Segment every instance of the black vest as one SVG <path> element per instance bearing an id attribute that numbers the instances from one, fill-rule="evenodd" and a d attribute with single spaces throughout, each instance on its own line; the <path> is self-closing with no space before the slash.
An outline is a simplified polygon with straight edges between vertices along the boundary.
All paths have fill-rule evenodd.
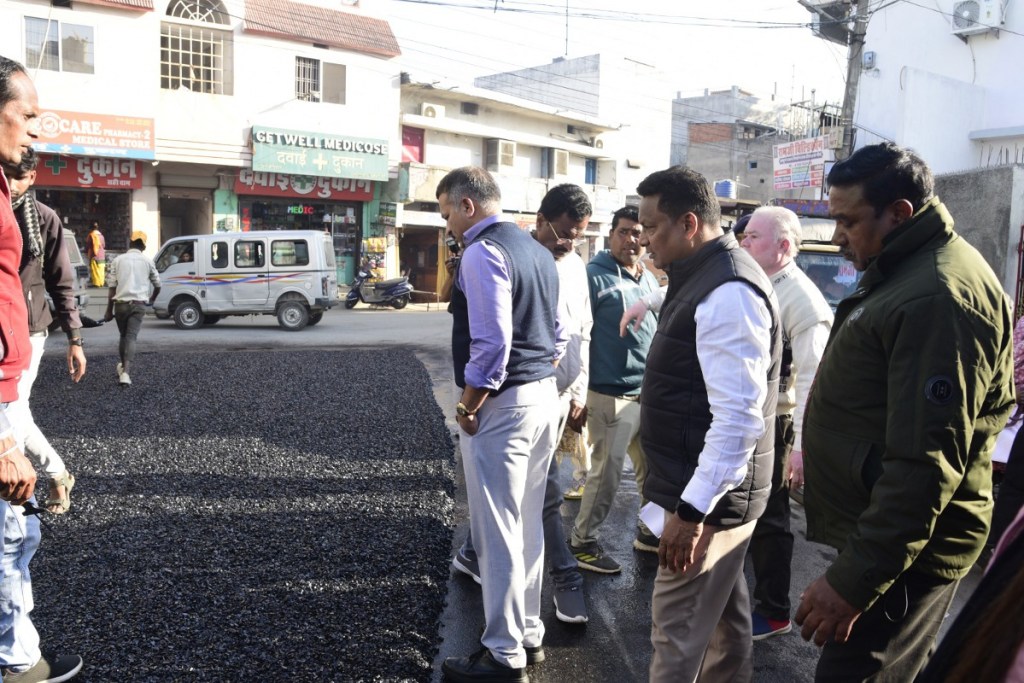
<path id="1" fill-rule="evenodd" d="M 765 509 L 771 488 L 774 453 L 774 419 L 777 401 L 782 342 L 778 313 L 772 302 L 770 281 L 751 256 L 739 247 L 734 236 L 729 233 L 704 245 L 696 254 L 670 264 L 669 287 L 662 309 L 658 328 L 649 350 L 641 397 L 641 439 L 649 470 L 644 487 L 645 497 L 668 510 L 674 510 L 685 487 L 694 474 L 712 418 L 704 378 L 697 355 L 695 314 L 698 305 L 715 289 L 727 282 L 740 281 L 748 284 L 763 298 L 771 314 L 771 361 L 768 374 L 768 390 L 763 407 L 765 427 L 750 456 L 746 478 L 739 486 L 726 494 L 708 515 L 708 523 L 721 526 L 736 526 L 759 518 Z"/>
<path id="2" fill-rule="evenodd" d="M 512 344 L 506 370 L 507 376 L 499 391 L 512 386 L 540 380 L 554 375 L 556 309 L 558 300 L 559 282 L 554 259 L 550 252 L 514 223 L 498 222 L 484 229 L 471 244 L 482 241 L 497 248 L 504 255 L 512 285 Z M 453 315 L 452 350 L 455 380 L 458 387 L 465 388 L 465 367 L 469 360 L 471 339 L 467 300 L 460 288 L 457 279 L 452 290 L 450 310 Z"/>

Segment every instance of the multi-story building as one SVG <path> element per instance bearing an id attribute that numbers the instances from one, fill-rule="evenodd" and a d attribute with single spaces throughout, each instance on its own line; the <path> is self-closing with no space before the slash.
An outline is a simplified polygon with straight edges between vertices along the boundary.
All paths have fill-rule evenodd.
<path id="1" fill-rule="evenodd" d="M 854 117 L 856 147 L 887 140 L 915 149 L 937 174 L 1024 161 L 1024 93 L 1016 85 L 1014 65 L 1024 60 L 1024 15 L 1015 4 L 1002 0 L 936 0 L 928 3 L 885 3 L 869 9 L 864 46 L 853 57 L 861 70 Z M 845 43 L 849 35 L 851 3 L 834 0 L 799 0 L 821 18 L 819 25 L 832 27 L 828 33 L 819 32 L 820 37 Z"/>
<path id="2" fill-rule="evenodd" d="M 401 109 L 402 161 L 397 181 L 391 183 L 385 198 L 398 206 L 396 221 L 401 261 L 410 269 L 417 291 L 439 292 L 447 278 L 444 222 L 438 213 L 435 193 L 438 182 L 451 169 L 467 165 L 481 166 L 492 172 L 501 189 L 503 210 L 525 229 L 533 228 L 541 199 L 552 186 L 569 182 L 582 186 L 590 197 L 595 210 L 581 249 L 585 259 L 601 247 L 612 213 L 626 203 L 628 191 L 615 183 L 617 165 L 623 161 L 622 124 L 563 106 L 544 104 L 495 91 L 463 85 L 419 83 L 408 73 L 402 79 Z"/>
<path id="3" fill-rule="evenodd" d="M 37 191 L 81 237 L 93 219 L 99 222 L 113 251 L 124 247 L 130 230 L 143 230 L 151 236 L 151 248 L 170 237 L 224 230 L 271 228 L 312 228 L 333 233 L 342 277 L 349 278 L 362 236 L 376 224 L 380 190 L 401 156 L 397 125 L 399 46 L 387 22 L 352 6 L 342 10 L 290 0 L 84 0 L 76 3 L 9 0 L 0 7 L 0 43 L 4 56 L 23 62 L 36 82 L 43 114 L 37 146 L 44 156 Z"/>
<path id="4" fill-rule="evenodd" d="M 557 111 L 576 112 L 605 121 L 614 122 L 617 128 L 614 136 L 602 135 L 594 144 L 603 144 L 608 163 L 597 165 L 597 183 L 623 189 L 636 203 L 635 188 L 650 173 L 668 167 L 671 135 L 671 89 L 663 72 L 656 67 L 631 59 L 596 54 L 577 58 L 557 58 L 548 64 L 476 78 L 475 86 L 546 105 Z"/>
<path id="5" fill-rule="evenodd" d="M 734 85 L 730 90 L 705 91 L 703 95 L 690 97 L 677 96 L 673 103 L 672 144 L 671 163 L 688 165 L 703 174 L 711 182 L 726 186 L 740 198 L 762 204 L 776 198 L 799 199 L 814 199 L 818 197 L 819 187 L 775 190 L 773 147 L 796 139 L 813 137 L 826 133 L 832 120 L 825 106 L 807 102 L 794 106 L 760 98 Z"/>

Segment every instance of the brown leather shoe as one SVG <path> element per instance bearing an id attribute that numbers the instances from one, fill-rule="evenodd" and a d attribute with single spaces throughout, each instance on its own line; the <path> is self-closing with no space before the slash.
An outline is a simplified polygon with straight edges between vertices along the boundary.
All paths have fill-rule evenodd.
<path id="1" fill-rule="evenodd" d="M 506 683 L 530 683 L 525 668 L 514 669 L 496 661 L 488 648 L 483 648 L 477 652 L 467 657 L 457 657 L 447 658 L 441 666 L 446 680 L 456 683 L 472 683 L 483 682 Z"/>

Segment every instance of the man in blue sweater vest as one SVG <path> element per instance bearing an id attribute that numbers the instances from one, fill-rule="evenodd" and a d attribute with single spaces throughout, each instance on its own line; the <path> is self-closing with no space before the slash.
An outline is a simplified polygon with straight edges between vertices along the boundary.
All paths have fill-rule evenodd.
<path id="1" fill-rule="evenodd" d="M 555 446 L 559 407 L 554 371 L 568 341 L 559 319 L 559 281 L 552 254 L 514 223 L 501 221 L 500 190 L 487 170 L 464 166 L 445 175 L 435 192 L 448 229 L 465 248 L 455 276 L 450 309 L 453 315 L 452 351 L 456 384 L 463 390 L 456 408 L 472 533 L 479 561 L 485 621 L 481 650 L 470 656 L 448 658 L 441 667 L 450 681 L 528 681 L 525 666 L 543 660 L 543 625 L 540 614 L 544 542 L 542 515 L 549 462 Z"/>

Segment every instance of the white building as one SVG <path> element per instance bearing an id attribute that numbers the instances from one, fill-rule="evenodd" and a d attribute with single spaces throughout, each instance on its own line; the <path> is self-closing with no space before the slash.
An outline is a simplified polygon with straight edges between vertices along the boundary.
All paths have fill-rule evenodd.
<path id="1" fill-rule="evenodd" d="M 530 101 L 499 92 L 464 85 L 416 82 L 413 75 L 404 75 L 401 96 L 402 161 L 397 180 L 389 184 L 385 199 L 395 202 L 401 260 L 410 268 L 417 291 L 440 292 L 447 277 L 443 264 L 448 255 L 444 242 L 446 227 L 437 210 L 436 185 L 450 169 L 468 165 L 486 167 L 494 176 L 502 192 L 502 206 L 508 217 L 526 229 L 533 227 L 540 202 L 550 188 L 563 183 L 579 184 L 590 197 L 594 212 L 582 251 L 585 257 L 603 245 L 601 238 L 613 212 L 626 203 L 626 192 L 614 184 L 622 125 L 589 114 Z"/>
<path id="2" fill-rule="evenodd" d="M 474 85 L 546 105 L 558 111 L 575 111 L 607 121 L 618 122 L 617 134 L 609 139 L 604 149 L 615 164 L 599 167 L 597 182 L 622 189 L 635 198 L 635 188 L 648 174 L 669 167 L 673 91 L 662 72 L 653 66 L 629 59 L 595 54 L 578 58 L 559 58 L 545 65 L 477 78 Z"/>
<path id="3" fill-rule="evenodd" d="M 861 74 L 855 115 L 856 147 L 887 140 L 915 149 L 937 174 L 1024 161 L 1024 96 L 1013 73 L 1024 60 L 1024 7 L 1008 0 L 936 0 L 925 3 L 884 3 L 871 13 L 861 58 Z M 836 1 L 801 0 L 805 6 L 837 5 Z"/>
<path id="4" fill-rule="evenodd" d="M 400 159 L 401 147 L 396 124 L 399 98 L 398 44 L 387 22 L 351 6 L 341 10 L 289 0 L 82 0 L 72 4 L 27 0 L 6 0 L 0 7 L 0 42 L 4 56 L 23 62 L 36 82 L 43 114 L 37 149 L 45 154 L 38 186 L 40 200 L 52 205 L 82 238 L 93 220 L 99 221 L 111 250 L 123 249 L 131 229 L 149 232 L 151 248 L 170 237 L 224 230 L 268 228 L 312 228 L 332 231 L 342 268 L 351 269 L 361 237 L 373 232 L 381 188 Z"/>

